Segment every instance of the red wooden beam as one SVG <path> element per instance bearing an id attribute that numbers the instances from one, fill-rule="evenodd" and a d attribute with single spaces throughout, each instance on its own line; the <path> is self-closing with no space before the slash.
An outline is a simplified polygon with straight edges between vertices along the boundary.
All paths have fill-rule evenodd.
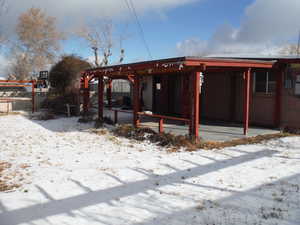
<path id="1" fill-rule="evenodd" d="M 0 87 L 32 87 L 32 85 L 16 85 L 18 84 L 14 85 L 10 84 L 6 85 L 1 85 L 0 83 Z"/>
<path id="2" fill-rule="evenodd" d="M 284 76 L 284 68 L 278 68 L 278 69 L 276 72 L 276 97 L 275 101 L 274 118 L 274 126 L 276 127 L 280 127 L 281 123 L 282 105 L 282 95 Z"/>
<path id="3" fill-rule="evenodd" d="M 103 121 L 103 117 L 104 103 L 104 96 L 103 98 L 104 90 L 104 83 L 103 76 L 99 76 L 98 79 L 98 119 L 101 121 Z"/>
<path id="4" fill-rule="evenodd" d="M 21 83 L 31 83 L 35 81 L 31 80 L 0 80 L 0 83 L 16 83 L 14 84 Z"/>
<path id="5" fill-rule="evenodd" d="M 190 132 L 190 136 L 196 140 L 199 136 L 199 127 L 200 101 L 200 72 L 196 71 L 198 72 L 195 72 L 191 73 L 190 77 L 191 87 L 191 96 L 192 94 L 191 103 L 191 115 Z"/>
<path id="6" fill-rule="evenodd" d="M 191 121 L 189 119 L 176 117 L 161 115 L 153 114 L 149 114 L 142 112 L 138 112 L 138 115 L 150 117 L 169 120 L 180 121 L 187 122 Z M 118 111 L 120 111 L 119 109 Z"/>
<path id="7" fill-rule="evenodd" d="M 181 58 L 176 58 L 160 60 L 151 61 L 135 63 L 104 67 L 87 70 L 84 74 L 93 75 L 103 75 L 108 76 L 113 74 L 114 76 L 123 75 L 131 75 L 128 73 L 134 73 L 136 72 L 140 74 L 153 74 L 161 72 L 163 73 L 167 72 L 177 71 L 183 71 L 187 69 L 186 67 L 197 67 L 201 66 L 212 67 L 230 67 L 251 68 L 273 68 L 274 61 L 251 60 L 239 59 L 233 59 L 211 58 L 199 58 L 183 57 L 179 57 Z"/>
<path id="8" fill-rule="evenodd" d="M 203 58 L 201 59 L 187 59 L 185 63 L 185 66 L 197 66 L 206 65 L 206 68 L 209 69 L 209 67 L 233 67 L 248 68 L 252 67 L 253 68 L 272 68 L 274 64 L 274 62 L 270 61 L 252 60 L 248 60 L 226 59 L 211 59 Z"/>
<path id="9" fill-rule="evenodd" d="M 244 135 L 247 135 L 249 127 L 249 118 L 250 100 L 250 79 L 251 69 L 249 68 L 248 70 L 244 72 L 244 108 L 244 116 L 243 120 L 244 124 Z"/>
<path id="10" fill-rule="evenodd" d="M 134 76 L 133 94 L 133 123 L 134 127 L 138 127 L 139 125 L 139 117 L 138 113 L 140 108 L 140 96 L 139 92 L 140 88 L 140 77 L 137 75 Z"/>

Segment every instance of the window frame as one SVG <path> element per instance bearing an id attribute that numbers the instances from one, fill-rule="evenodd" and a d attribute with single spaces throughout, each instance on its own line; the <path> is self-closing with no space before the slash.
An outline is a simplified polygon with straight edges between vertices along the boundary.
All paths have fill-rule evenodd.
<path id="1" fill-rule="evenodd" d="M 266 71 L 265 72 L 265 90 L 264 92 L 260 91 L 257 91 L 257 71 L 256 71 L 252 74 L 254 75 L 253 78 L 253 93 L 257 94 L 261 94 L 270 95 L 274 94 L 277 91 L 270 91 L 270 83 L 274 82 L 276 87 L 276 82 L 277 82 L 275 78 L 275 81 L 270 80 L 270 71 L 268 70 Z"/>

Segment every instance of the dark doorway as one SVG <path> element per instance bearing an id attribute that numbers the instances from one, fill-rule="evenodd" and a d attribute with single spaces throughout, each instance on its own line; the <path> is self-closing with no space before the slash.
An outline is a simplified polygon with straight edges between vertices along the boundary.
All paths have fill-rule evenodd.
<path id="1" fill-rule="evenodd" d="M 179 74 L 171 74 L 173 75 L 154 76 L 153 79 L 153 112 L 157 114 L 175 116 L 181 116 L 182 112 L 182 103 L 181 105 L 182 99 L 182 76 Z"/>

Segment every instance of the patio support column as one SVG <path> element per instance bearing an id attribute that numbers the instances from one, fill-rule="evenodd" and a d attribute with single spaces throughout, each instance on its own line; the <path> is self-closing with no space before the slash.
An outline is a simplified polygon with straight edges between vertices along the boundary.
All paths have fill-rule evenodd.
<path id="1" fill-rule="evenodd" d="M 133 125 L 134 127 L 138 127 L 139 125 L 139 118 L 138 114 L 140 107 L 140 100 L 139 96 L 140 84 L 140 77 L 137 75 L 134 76 L 133 91 Z"/>
<path id="2" fill-rule="evenodd" d="M 190 125 L 190 136 L 196 140 L 199 136 L 199 119 L 200 109 L 199 111 L 200 105 L 200 72 L 196 71 L 194 72 L 192 72 L 190 76 L 191 92 L 191 106 Z"/>
<path id="3" fill-rule="evenodd" d="M 282 68 L 278 68 L 278 69 L 276 72 L 276 96 L 274 114 L 274 126 L 276 127 L 280 127 L 281 123 L 281 118 L 282 98 L 282 94 L 284 75 L 284 69 Z"/>
<path id="4" fill-rule="evenodd" d="M 109 109 L 113 108 L 112 107 L 112 79 L 109 79 L 108 82 L 107 93 L 106 91 L 108 104 Z"/>
<path id="5" fill-rule="evenodd" d="M 83 108 L 84 114 L 87 114 L 88 113 L 89 97 L 89 81 L 87 76 L 84 76 L 84 92 L 83 96 L 84 94 L 83 101 Z"/>
<path id="6" fill-rule="evenodd" d="M 104 92 L 104 86 L 103 75 L 99 75 L 98 78 L 98 119 L 101 121 L 103 121 L 103 117 L 104 101 L 104 96 L 103 98 Z"/>
<path id="7" fill-rule="evenodd" d="M 243 108 L 244 108 L 243 112 L 244 112 L 243 118 L 244 128 L 244 135 L 247 135 L 249 127 L 249 118 L 250 100 L 250 78 L 251 70 L 249 67 L 244 73 L 244 104 Z"/>
<path id="8" fill-rule="evenodd" d="M 32 80 L 32 113 L 36 112 L 35 111 L 35 80 Z"/>

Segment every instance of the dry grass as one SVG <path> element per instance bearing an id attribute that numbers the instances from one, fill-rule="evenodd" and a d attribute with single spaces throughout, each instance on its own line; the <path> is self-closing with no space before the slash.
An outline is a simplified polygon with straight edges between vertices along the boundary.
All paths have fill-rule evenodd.
<path id="1" fill-rule="evenodd" d="M 0 161 L 0 192 L 8 191 L 17 188 L 21 186 L 17 184 L 9 184 L 9 177 L 4 176 L 4 171 L 10 168 L 11 168 L 12 165 L 10 163 L 2 161 Z"/>
<path id="2" fill-rule="evenodd" d="M 188 149 L 190 150 L 203 149 L 207 150 L 216 149 L 220 149 L 228 147 L 232 147 L 240 145 L 245 145 L 262 143 L 262 142 L 271 140 L 290 136 L 295 136 L 295 134 L 287 133 L 278 133 L 276 134 L 272 134 L 260 135 L 253 137 L 244 138 L 232 140 L 231 141 L 219 142 L 214 142 L 208 141 L 204 142 L 200 142 L 195 145 L 196 149 Z"/>
<path id="3" fill-rule="evenodd" d="M 12 112 L 14 111 L 8 113 L 4 112 L 0 112 L 0 116 L 4 116 L 13 115 L 19 115 L 22 113 L 18 112 Z"/>
<path id="4" fill-rule="evenodd" d="M 195 151 L 199 149 L 209 150 L 214 149 L 222 149 L 228 147 L 232 147 L 240 145 L 255 144 L 270 140 L 290 136 L 294 136 L 298 134 L 284 133 L 270 134 L 264 135 L 260 135 L 253 137 L 238 139 L 230 141 L 220 142 L 204 141 L 200 139 L 196 140 L 193 140 L 186 136 L 179 135 L 179 136 L 167 133 L 163 133 L 159 134 L 149 128 L 135 128 L 129 125 L 121 125 L 114 130 L 114 135 L 120 136 L 139 141 L 143 141 L 148 140 L 161 146 L 168 148 L 168 152 L 177 152 L 181 147 L 186 148 L 187 151 Z"/>

